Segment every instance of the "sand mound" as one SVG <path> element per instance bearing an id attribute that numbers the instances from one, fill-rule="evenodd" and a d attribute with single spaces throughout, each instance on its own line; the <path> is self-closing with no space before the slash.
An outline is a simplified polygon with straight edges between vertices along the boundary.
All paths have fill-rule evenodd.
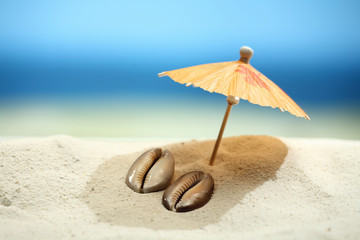
<path id="1" fill-rule="evenodd" d="M 230 238 L 256 239 L 261 237 L 274 238 L 345 238 L 356 239 L 360 234 L 360 142 L 338 140 L 280 139 L 264 136 L 247 136 L 224 138 L 214 168 L 207 165 L 214 141 L 194 141 L 169 144 L 171 142 L 106 142 L 86 141 L 64 136 L 45 138 L 0 141 L 0 239 L 61 239 L 76 238 L 83 239 L 116 238 L 163 239 L 205 238 L 209 239 Z M 162 192 L 147 194 L 138 194 L 129 189 L 124 182 L 124 178 L 132 162 L 146 149 L 159 146 L 171 150 L 176 160 L 176 170 L 174 180 L 184 173 L 193 170 L 200 170 L 210 173 L 215 181 L 215 190 L 212 198 L 204 207 L 188 213 L 175 213 L 167 211 L 161 204 Z"/>
<path id="2" fill-rule="evenodd" d="M 288 151 L 286 145 L 276 138 L 263 136 L 244 136 L 224 139 L 218 155 L 216 165 L 212 167 L 207 164 L 215 141 L 207 141 L 201 142 L 195 141 L 171 145 L 163 147 L 172 152 L 176 161 L 173 181 L 189 171 L 200 170 L 211 174 L 215 181 L 215 190 L 211 201 L 201 209 L 186 213 L 177 213 L 166 211 L 161 203 L 163 191 L 149 194 L 136 194 L 126 187 L 124 179 L 130 166 L 140 153 L 123 156 L 117 156 L 104 162 L 92 176 L 85 194 L 85 201 L 102 221 L 128 226 L 138 227 L 140 223 L 144 227 L 159 229 L 196 229 L 218 221 L 224 214 L 242 200 L 244 196 L 266 181 L 274 177 L 276 172 L 283 162 Z"/>

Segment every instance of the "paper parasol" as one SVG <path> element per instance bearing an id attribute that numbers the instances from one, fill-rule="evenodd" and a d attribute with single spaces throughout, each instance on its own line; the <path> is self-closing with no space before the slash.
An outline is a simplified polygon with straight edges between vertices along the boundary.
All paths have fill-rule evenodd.
<path id="1" fill-rule="evenodd" d="M 240 60 L 236 61 L 206 64 L 189 67 L 160 73 L 158 77 L 168 76 L 177 82 L 184 84 L 188 86 L 192 85 L 201 88 L 210 92 L 216 92 L 227 96 L 228 105 L 220 131 L 210 161 L 210 165 L 214 165 L 213 164 L 222 136 L 232 105 L 237 105 L 240 99 L 248 100 L 249 102 L 263 106 L 269 106 L 273 108 L 279 108 L 282 112 L 286 111 L 298 117 L 303 117 L 309 120 L 309 116 L 278 86 L 250 65 L 249 61 L 253 54 L 253 49 L 244 46 L 240 50 Z"/>

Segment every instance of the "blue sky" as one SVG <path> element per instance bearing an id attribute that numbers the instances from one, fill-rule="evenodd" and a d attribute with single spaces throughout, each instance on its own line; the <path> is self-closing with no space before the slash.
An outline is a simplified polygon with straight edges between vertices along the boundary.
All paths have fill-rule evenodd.
<path id="1" fill-rule="evenodd" d="M 313 101 L 345 101 L 360 102 L 359 90 L 360 32 L 358 25 L 360 21 L 360 3 L 356 1 L 147 1 L 7 1 L 1 0 L 0 8 L 0 96 L 15 97 L 30 95 L 103 94 L 129 94 L 166 92 L 196 96 L 200 90 L 189 90 L 166 79 L 159 80 L 155 74 L 162 71 L 204 63 L 234 60 L 239 58 L 238 51 L 242 45 L 251 46 L 255 51 L 251 64 L 262 72 L 297 99 Z"/>

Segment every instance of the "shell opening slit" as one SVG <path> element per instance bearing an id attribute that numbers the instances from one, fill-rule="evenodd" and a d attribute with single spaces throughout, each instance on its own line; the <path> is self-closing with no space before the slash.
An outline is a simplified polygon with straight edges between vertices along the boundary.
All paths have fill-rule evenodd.
<path id="1" fill-rule="evenodd" d="M 185 183 L 185 186 L 180 188 L 178 191 L 181 192 L 178 197 L 175 204 L 174 205 L 175 210 L 177 206 L 181 201 L 183 197 L 186 193 L 187 192 L 199 183 L 202 179 L 201 177 L 200 179 L 198 175 L 197 175 L 195 176 Z"/>
<path id="2" fill-rule="evenodd" d="M 146 162 L 141 168 L 139 171 L 138 175 L 136 176 L 138 181 L 140 182 L 141 180 L 141 184 L 140 193 L 144 193 L 143 191 L 144 185 L 147 179 L 147 176 L 150 170 L 155 164 L 163 155 L 163 153 L 158 157 L 157 158 L 156 153 L 153 153 L 147 157 L 145 161 Z"/>

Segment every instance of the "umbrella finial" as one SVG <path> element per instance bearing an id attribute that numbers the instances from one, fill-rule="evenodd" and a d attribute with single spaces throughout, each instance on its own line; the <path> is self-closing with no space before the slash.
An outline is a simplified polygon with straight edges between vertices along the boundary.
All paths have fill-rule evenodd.
<path id="1" fill-rule="evenodd" d="M 240 53 L 240 57 L 241 55 L 240 61 L 241 61 L 245 63 L 249 63 L 250 60 L 252 56 L 254 51 L 249 47 L 245 46 L 243 46 L 242 48 L 241 46 Z"/>

